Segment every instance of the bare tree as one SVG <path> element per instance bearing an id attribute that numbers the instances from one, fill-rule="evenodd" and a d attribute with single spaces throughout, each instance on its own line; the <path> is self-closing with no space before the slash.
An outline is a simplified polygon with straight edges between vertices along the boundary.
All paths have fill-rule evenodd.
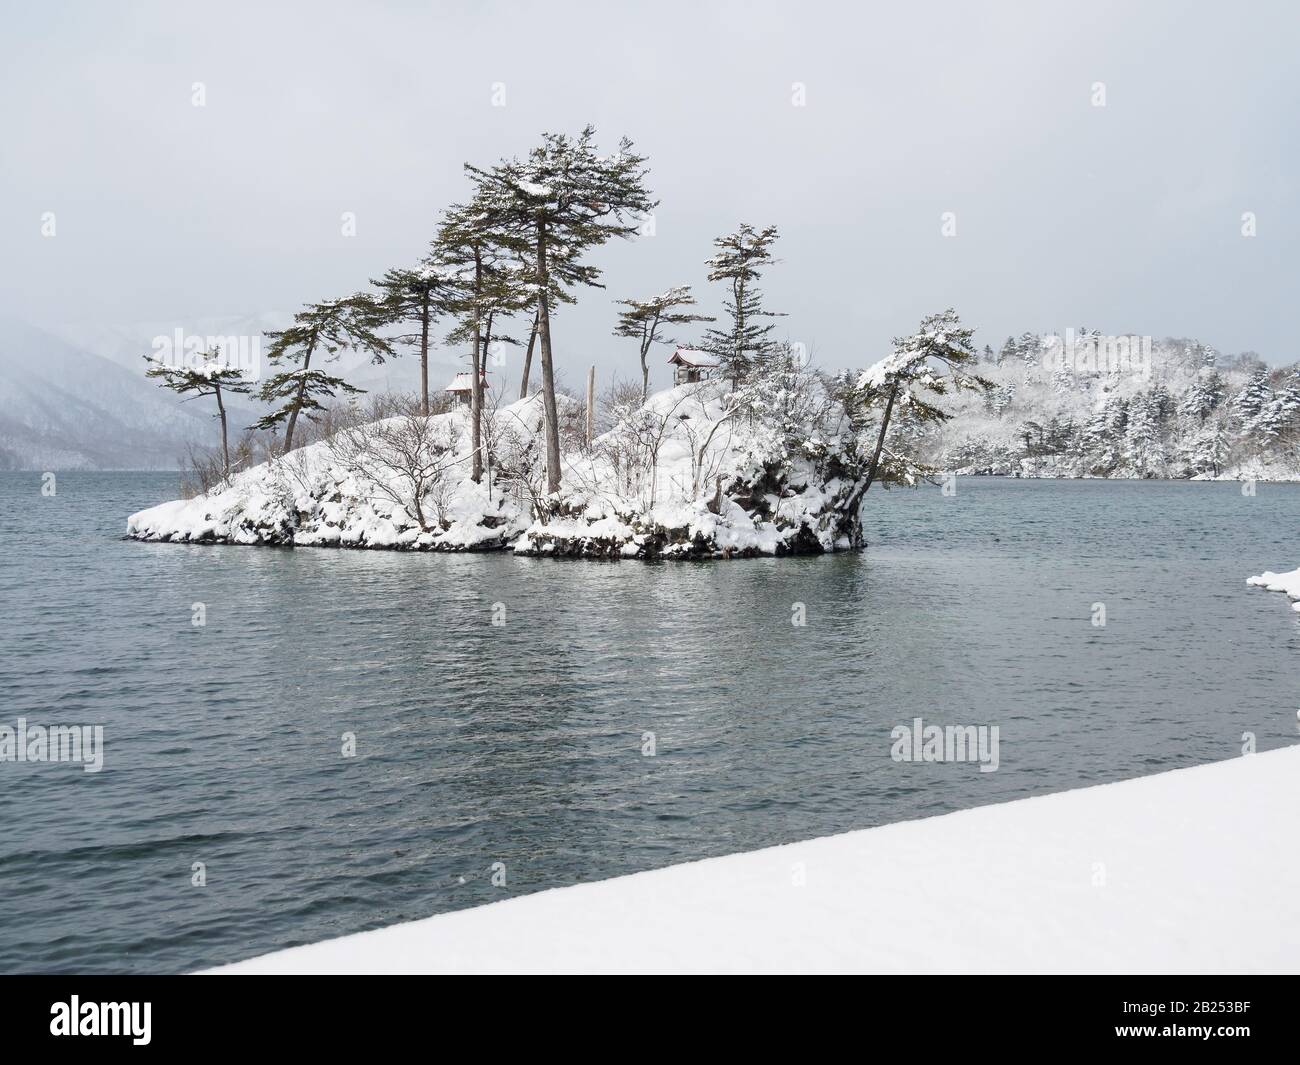
<path id="1" fill-rule="evenodd" d="M 466 457 L 458 453 L 460 435 L 452 421 L 407 414 L 371 424 L 342 429 L 329 440 L 330 456 L 336 464 L 353 475 L 362 491 L 370 491 L 370 498 L 382 497 L 402 508 L 426 533 L 448 528 L 447 505 L 455 483 L 454 470 Z"/>

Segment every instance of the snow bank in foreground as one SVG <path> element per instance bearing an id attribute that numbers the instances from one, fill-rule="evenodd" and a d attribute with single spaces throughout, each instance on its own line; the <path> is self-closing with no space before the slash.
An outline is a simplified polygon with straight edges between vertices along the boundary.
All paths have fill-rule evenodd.
<path id="1" fill-rule="evenodd" d="M 827 429 L 821 406 L 809 413 L 766 397 L 743 406 L 721 383 L 682 385 L 656 395 L 637 410 L 625 410 L 613 428 L 588 445 L 568 434 L 561 494 L 547 495 L 540 396 L 484 413 L 485 450 L 492 462 L 480 483 L 470 479 L 471 433 L 464 410 L 427 418 L 400 417 L 342 430 L 334 436 L 238 474 L 226 486 L 196 498 L 166 503 L 129 516 L 127 534 L 135 539 L 172 542 L 438 550 L 511 549 L 520 554 L 617 558 L 703 558 L 825 552 L 863 547 L 859 517 L 863 465 L 856 439 Z M 790 394 L 801 400 L 816 399 L 820 384 L 810 379 Z M 570 400 L 559 411 L 562 425 L 579 412 Z"/>
<path id="2" fill-rule="evenodd" d="M 1300 911 L 1293 896 L 1300 877 L 1300 852 L 1285 844 L 1300 796 L 1300 746 L 1204 766 L 554 890 L 268 955 L 213 971 L 233 973 L 727 972 L 1295 972 L 1300 966 Z"/>
<path id="3" fill-rule="evenodd" d="M 1265 588 L 1270 591 L 1284 592 L 1292 601 L 1292 609 L 1300 612 L 1300 569 L 1281 573 L 1275 573 L 1271 571 L 1266 571 L 1262 574 L 1248 578 L 1246 584 Z"/>

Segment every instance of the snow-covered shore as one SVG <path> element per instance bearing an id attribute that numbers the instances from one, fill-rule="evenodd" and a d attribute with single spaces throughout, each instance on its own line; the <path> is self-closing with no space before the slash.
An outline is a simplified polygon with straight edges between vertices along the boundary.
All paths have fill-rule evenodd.
<path id="1" fill-rule="evenodd" d="M 1247 585 L 1261 587 L 1268 591 L 1283 592 L 1292 602 L 1292 609 L 1300 612 L 1300 569 L 1278 573 L 1270 571 L 1247 578 Z"/>
<path id="2" fill-rule="evenodd" d="M 1300 969 L 1300 910 L 1294 903 L 1300 860 L 1290 841 L 1290 819 L 1300 803 L 1300 746 L 1203 766 L 548 891 L 271 954 L 210 971 L 221 973 L 328 973 L 1027 972 L 1203 973 L 1294 972 Z"/>

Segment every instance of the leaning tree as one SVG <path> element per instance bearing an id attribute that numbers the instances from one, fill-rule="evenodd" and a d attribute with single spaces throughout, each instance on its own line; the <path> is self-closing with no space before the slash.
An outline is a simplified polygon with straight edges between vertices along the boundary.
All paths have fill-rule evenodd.
<path id="1" fill-rule="evenodd" d="M 916 334 L 893 339 L 894 351 L 861 373 L 851 387 L 852 402 L 862 411 L 872 412 L 883 403 L 872 454 L 860 483 L 850 499 L 850 506 L 855 508 L 878 477 L 885 483 L 908 480 L 917 468 L 904 457 L 887 453 L 886 440 L 895 411 L 904 408 L 913 424 L 947 421 L 951 416 L 933 401 L 961 388 L 989 392 L 994 382 L 969 371 L 968 367 L 978 363 L 978 354 L 972 344 L 973 329 L 963 327 L 955 310 L 949 309 L 923 319 Z"/>
<path id="2" fill-rule="evenodd" d="M 345 347 L 368 355 L 377 363 L 393 353 L 391 343 L 376 331 L 384 325 L 385 318 L 382 306 L 369 295 L 359 294 L 350 297 L 308 305 L 294 316 L 293 324 L 284 330 L 267 332 L 271 343 L 267 357 L 275 366 L 286 367 L 271 375 L 263 384 L 258 397 L 274 407 L 253 428 L 269 430 L 285 425 L 283 453 L 290 452 L 299 414 L 325 409 L 324 400 L 341 393 L 357 394 L 362 391 L 310 364 L 315 356 L 333 361 Z"/>
<path id="3" fill-rule="evenodd" d="M 634 153 L 631 142 L 624 137 L 614 155 L 599 155 L 595 146 L 595 129 L 589 125 L 575 138 L 560 134 L 543 134 L 542 141 L 526 158 L 506 160 L 487 170 L 467 164 L 466 169 L 476 188 L 476 201 L 482 205 L 495 230 L 527 242 L 534 271 L 534 291 L 542 371 L 548 492 L 557 493 L 562 482 L 550 312 L 553 256 L 559 255 L 578 266 L 581 254 L 616 237 L 631 238 L 639 232 L 640 217 L 657 206 L 646 187 L 645 158 Z M 586 283 L 595 283 L 599 271 L 588 269 Z"/>

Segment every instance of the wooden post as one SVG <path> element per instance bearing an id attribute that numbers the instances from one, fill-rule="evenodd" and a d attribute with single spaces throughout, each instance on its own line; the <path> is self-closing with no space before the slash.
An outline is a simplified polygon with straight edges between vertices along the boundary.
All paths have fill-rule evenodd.
<path id="1" fill-rule="evenodd" d="M 586 427 L 586 444 L 590 447 L 594 434 L 595 383 L 596 368 L 592 366 L 588 370 L 587 386 Z"/>

